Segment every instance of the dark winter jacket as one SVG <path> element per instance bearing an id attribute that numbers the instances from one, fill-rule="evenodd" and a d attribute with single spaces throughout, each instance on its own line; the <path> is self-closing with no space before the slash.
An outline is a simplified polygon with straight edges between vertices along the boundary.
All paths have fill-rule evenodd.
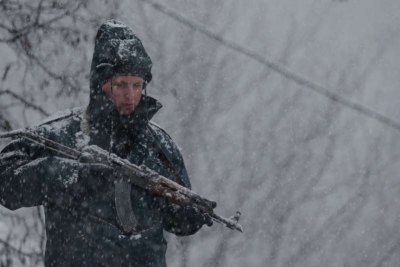
<path id="1" fill-rule="evenodd" d="M 195 233 L 201 226 L 188 218 L 184 212 L 141 189 L 133 186 L 131 192 L 133 210 L 138 222 L 135 232 L 129 234 L 123 233 L 117 219 L 114 198 L 114 184 L 108 179 L 104 179 L 104 173 L 82 172 L 81 163 L 59 157 L 37 145 L 18 139 L 6 146 L 0 154 L 0 204 L 13 210 L 23 207 L 43 205 L 45 210 L 47 239 L 45 259 L 45 266 L 165 266 L 166 241 L 163 236 L 163 229 L 179 235 L 187 235 Z M 143 96 L 137 109 L 129 116 L 120 116 L 100 86 L 107 80 L 104 76 L 121 74 L 140 75 L 150 82 L 151 78 L 151 63 L 140 42 L 127 27 L 116 22 L 109 22 L 102 25 L 97 36 L 91 71 L 91 86 L 90 101 L 87 108 L 78 108 L 65 112 L 29 130 L 67 146 L 78 149 L 86 145 L 95 145 L 124 158 L 137 165 L 143 164 L 166 177 L 190 188 L 190 182 L 178 147 L 163 129 L 149 121 L 162 105 L 153 98 Z M 122 42 L 125 49 L 113 54 L 111 47 L 117 52 Z M 139 56 L 140 65 L 134 55 Z M 136 41 L 124 42 L 130 38 Z M 111 54 L 105 55 L 104 50 Z M 124 69 L 127 65 L 132 68 Z M 129 55 L 133 57 L 123 57 Z"/>

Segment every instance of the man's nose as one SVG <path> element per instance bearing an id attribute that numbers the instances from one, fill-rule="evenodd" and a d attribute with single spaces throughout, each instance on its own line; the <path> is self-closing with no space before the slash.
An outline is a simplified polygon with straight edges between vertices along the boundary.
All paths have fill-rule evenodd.
<path id="1" fill-rule="evenodd" d="M 136 93 L 136 91 L 133 86 L 134 85 L 130 85 L 129 88 L 127 88 L 125 95 L 125 97 L 130 99 L 134 97 Z"/>

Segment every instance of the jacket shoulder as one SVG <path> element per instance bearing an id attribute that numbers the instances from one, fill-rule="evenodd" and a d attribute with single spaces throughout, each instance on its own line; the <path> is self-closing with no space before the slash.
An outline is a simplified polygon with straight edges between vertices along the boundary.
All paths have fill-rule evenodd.
<path id="1" fill-rule="evenodd" d="M 158 141 L 166 148 L 167 148 L 169 153 L 173 153 L 180 152 L 181 150 L 164 128 L 163 128 L 158 124 L 150 120 L 149 125 L 152 130 L 157 136 Z"/>
<path id="2" fill-rule="evenodd" d="M 41 135 L 54 141 L 62 143 L 66 145 L 73 145 L 75 142 L 75 134 L 81 131 L 81 122 L 82 122 L 85 110 L 83 107 L 68 109 L 64 111 L 60 111 L 54 114 L 47 118 L 43 121 L 36 125 L 30 129 Z"/>
<path id="3" fill-rule="evenodd" d="M 153 121 L 149 121 L 149 123 L 152 128 L 156 128 L 165 132 L 166 133 L 165 129 L 164 129 L 158 124 Z"/>
<path id="4" fill-rule="evenodd" d="M 150 122 L 149 125 L 151 130 L 155 136 L 156 142 L 165 155 L 173 165 L 179 175 L 179 180 L 173 180 L 187 187 L 187 188 L 191 188 L 191 184 L 188 175 L 181 152 L 181 150 L 168 133 L 160 126 L 154 122 Z"/>
<path id="5" fill-rule="evenodd" d="M 69 119 L 73 119 L 75 117 L 78 119 L 82 119 L 82 117 L 85 111 L 85 108 L 83 107 L 76 107 L 76 108 L 64 110 L 65 111 L 59 111 L 52 115 L 48 117 L 35 126 L 39 126 L 38 127 L 45 125 L 49 125 L 55 122 Z"/>
<path id="6" fill-rule="evenodd" d="M 77 140 L 76 133 L 80 131 L 80 123 L 84 108 L 75 108 L 75 109 L 58 112 L 38 124 L 17 130 L 31 133 L 51 140 L 70 147 L 75 147 Z M 10 157 L 16 155 L 20 156 L 30 151 L 29 153 L 41 153 L 33 143 L 20 138 L 14 139 L 3 148 L 0 151 L 0 162 L 3 157 Z"/>
<path id="7" fill-rule="evenodd" d="M 171 135 L 168 134 L 166 130 L 156 123 L 150 120 L 149 125 L 152 131 L 156 136 L 157 141 L 160 143 L 163 148 L 167 150 L 167 151 L 170 156 L 181 157 L 181 150 L 180 148 L 175 142 L 172 138 Z"/>

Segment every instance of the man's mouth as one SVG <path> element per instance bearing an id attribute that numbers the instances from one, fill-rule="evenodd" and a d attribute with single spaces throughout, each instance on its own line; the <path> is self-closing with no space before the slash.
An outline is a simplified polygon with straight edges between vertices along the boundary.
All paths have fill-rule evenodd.
<path id="1" fill-rule="evenodd" d="M 135 105 L 132 103 L 126 103 L 122 105 L 125 107 L 132 107 Z"/>

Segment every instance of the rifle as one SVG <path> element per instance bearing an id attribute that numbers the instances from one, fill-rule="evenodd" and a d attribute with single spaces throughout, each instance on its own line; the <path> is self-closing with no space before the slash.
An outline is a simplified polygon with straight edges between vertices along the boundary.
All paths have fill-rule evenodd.
<path id="1" fill-rule="evenodd" d="M 59 155 L 66 158 L 76 160 L 83 163 L 98 163 L 107 165 L 118 170 L 123 178 L 115 182 L 115 198 L 117 214 L 123 231 L 127 233 L 131 232 L 134 228 L 136 221 L 131 205 L 130 190 L 132 184 L 181 207 L 192 207 L 198 210 L 203 214 L 210 216 L 216 222 L 220 223 L 233 230 L 243 232 L 243 227 L 239 224 L 240 212 L 229 218 L 225 218 L 213 212 L 213 209 L 217 206 L 216 202 L 207 199 L 161 175 L 143 165 L 138 166 L 107 151 L 95 145 L 86 146 L 80 151 L 63 145 L 28 131 L 17 130 L 6 133 L 0 134 L 0 138 L 21 138 L 39 145 L 54 152 Z"/>

